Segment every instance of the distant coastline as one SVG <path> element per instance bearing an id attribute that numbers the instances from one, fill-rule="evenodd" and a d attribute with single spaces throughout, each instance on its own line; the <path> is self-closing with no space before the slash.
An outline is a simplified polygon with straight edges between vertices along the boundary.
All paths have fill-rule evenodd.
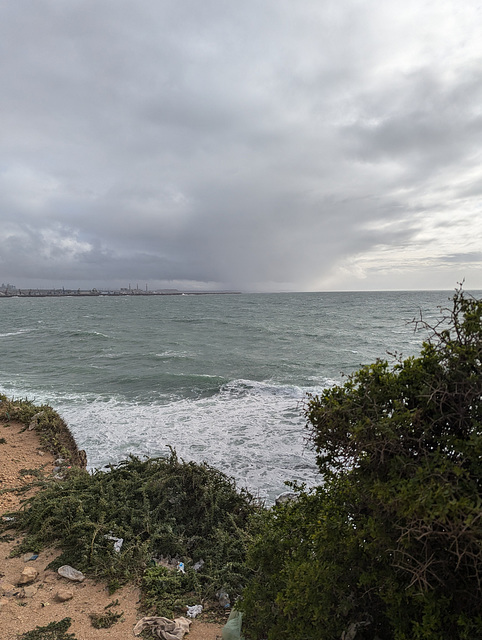
<path id="1" fill-rule="evenodd" d="M 12 285 L 3 285 L 0 288 L 0 298 L 27 297 L 25 298 L 54 297 L 93 297 L 114 296 L 118 297 L 125 296 L 172 296 L 195 295 L 219 295 L 238 294 L 242 293 L 238 291 L 181 291 L 176 289 L 154 290 L 144 290 L 137 288 L 127 288 L 103 290 L 94 288 L 89 290 L 79 289 L 54 288 L 50 289 L 26 288 L 18 289 Z"/>

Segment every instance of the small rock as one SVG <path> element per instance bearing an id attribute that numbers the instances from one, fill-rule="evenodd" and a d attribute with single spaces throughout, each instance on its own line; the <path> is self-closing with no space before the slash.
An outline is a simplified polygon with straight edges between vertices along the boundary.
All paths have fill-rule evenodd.
<path id="1" fill-rule="evenodd" d="M 82 582 L 85 578 L 84 574 L 68 565 L 62 565 L 58 570 L 58 574 L 63 577 L 67 578 L 69 580 L 77 582 Z"/>
<path id="2" fill-rule="evenodd" d="M 6 595 L 10 596 L 13 595 L 16 590 L 15 586 L 11 584 L 6 582 L 2 582 L 1 584 L 0 582 L 0 594 L 2 595 Z"/>
<path id="3" fill-rule="evenodd" d="M 23 589 L 23 597 L 27 598 L 31 598 L 32 597 L 37 593 L 38 589 L 35 585 L 28 585 L 30 586 L 25 586 Z"/>
<path id="4" fill-rule="evenodd" d="M 34 581 L 38 576 L 39 575 L 37 570 L 32 567 L 25 567 L 23 570 L 19 580 L 18 579 L 18 584 L 23 585 L 28 584 Z"/>
<path id="5" fill-rule="evenodd" d="M 45 452 L 40 450 L 38 450 L 37 453 L 39 456 L 44 456 L 45 454 Z"/>
<path id="6" fill-rule="evenodd" d="M 65 589 L 59 589 L 56 594 L 56 599 L 60 602 L 65 602 L 71 600 L 73 597 L 73 592 L 69 590 Z"/>

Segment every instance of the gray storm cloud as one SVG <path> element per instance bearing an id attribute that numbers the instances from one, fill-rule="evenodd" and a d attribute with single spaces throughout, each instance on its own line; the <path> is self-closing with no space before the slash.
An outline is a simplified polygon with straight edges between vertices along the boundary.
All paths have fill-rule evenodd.
<path id="1" fill-rule="evenodd" d="M 156 286 L 174 282 L 181 286 L 253 289 L 451 287 L 465 276 L 473 288 L 482 287 L 480 178 L 482 130 L 482 40 L 478 31 L 481 15 L 477 2 L 395 3 L 314 1 L 220 2 L 95 1 L 23 0 L 0 7 L 1 134 L 0 139 L 0 278 L 22 286 L 52 284 L 100 286 L 138 279 Z"/>

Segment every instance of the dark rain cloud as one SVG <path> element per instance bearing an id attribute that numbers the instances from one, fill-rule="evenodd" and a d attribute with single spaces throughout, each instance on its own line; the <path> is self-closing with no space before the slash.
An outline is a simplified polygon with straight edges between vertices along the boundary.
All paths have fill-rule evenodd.
<path id="1" fill-rule="evenodd" d="M 462 7 L 454 1 L 399 3 L 313 1 L 223 2 L 128 0 L 19 0 L 0 7 L 1 136 L 0 141 L 0 278 L 23 286 L 34 283 L 96 286 L 127 281 L 246 289 L 390 286 L 389 248 L 406 256 L 393 262 L 395 286 L 403 285 L 403 270 L 423 274 L 426 288 L 462 279 L 475 241 L 480 234 L 480 148 L 482 133 L 480 60 L 482 51 L 476 28 L 477 4 L 470 1 Z M 427 263 L 436 271 L 450 263 L 454 268 L 432 278 Z M 378 267 L 387 277 L 374 279 Z M 424 261 L 423 247 L 432 252 Z M 450 225 L 454 233 L 442 235 Z"/>

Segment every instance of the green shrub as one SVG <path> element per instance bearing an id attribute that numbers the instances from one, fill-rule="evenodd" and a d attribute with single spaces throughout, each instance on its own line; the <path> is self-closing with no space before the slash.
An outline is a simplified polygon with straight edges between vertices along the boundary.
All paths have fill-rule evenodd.
<path id="1" fill-rule="evenodd" d="M 76 636 L 67 632 L 71 625 L 71 618 L 67 617 L 57 622 L 52 622 L 45 626 L 40 627 L 38 626 L 34 629 L 19 636 L 19 640 L 76 640 Z"/>
<path id="2" fill-rule="evenodd" d="M 324 485 L 308 493 L 300 490 L 298 502 L 278 507 L 261 517 L 262 530 L 250 552 L 249 563 L 255 574 L 243 596 L 247 637 L 283 640 L 326 640 L 344 636 L 358 639 L 414 640 L 467 639 L 482 636 L 482 505 L 480 495 L 482 474 L 482 303 L 457 292 L 453 300 L 453 307 L 432 332 L 419 357 L 397 362 L 392 368 L 382 360 L 357 372 L 341 387 L 335 387 L 307 401 L 306 414 Z"/>
<path id="3" fill-rule="evenodd" d="M 248 537 L 247 528 L 250 515 L 258 509 L 255 500 L 244 490 L 238 491 L 233 480 L 221 472 L 207 465 L 180 461 L 172 451 L 170 457 L 144 460 L 132 457 L 106 471 L 98 471 L 92 474 L 76 469 L 71 470 L 65 480 L 53 483 L 28 501 L 16 515 L 15 526 L 27 534 L 24 545 L 19 545 L 16 551 L 38 549 L 53 542 L 62 548 L 62 554 L 51 567 L 55 569 L 66 563 L 92 575 L 107 579 L 110 585 L 116 585 L 141 576 L 146 568 L 163 555 L 186 563 L 186 574 L 180 585 L 188 591 L 195 589 L 200 597 L 211 597 L 222 587 L 226 587 L 233 596 L 240 593 L 248 577 L 245 558 Z M 115 552 L 110 536 L 124 539 L 120 552 Z M 197 573 L 191 567 L 202 558 L 205 563 Z M 149 568 L 145 584 L 153 572 Z M 174 572 L 172 580 L 178 579 Z"/>

